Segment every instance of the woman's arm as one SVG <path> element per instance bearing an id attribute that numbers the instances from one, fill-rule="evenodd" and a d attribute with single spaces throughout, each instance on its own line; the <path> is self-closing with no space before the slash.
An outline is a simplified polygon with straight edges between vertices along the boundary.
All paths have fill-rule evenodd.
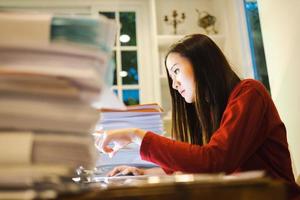
<path id="1" fill-rule="evenodd" d="M 171 140 L 150 132 L 145 135 L 142 142 L 140 151 L 142 159 L 155 163 L 161 167 L 170 169 L 174 171 L 182 171 L 188 173 L 213 173 L 222 172 L 231 173 L 244 163 L 259 148 L 268 136 L 268 132 L 263 129 L 265 124 L 263 120 L 266 112 L 266 104 L 265 97 L 254 88 L 245 88 L 229 101 L 229 103 L 224 113 L 220 127 L 213 135 L 209 143 L 203 146 L 190 144 Z"/>

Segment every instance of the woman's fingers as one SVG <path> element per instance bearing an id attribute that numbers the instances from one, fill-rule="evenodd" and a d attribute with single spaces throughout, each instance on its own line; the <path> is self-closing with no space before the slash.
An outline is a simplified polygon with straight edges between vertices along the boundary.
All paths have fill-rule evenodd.
<path id="1" fill-rule="evenodd" d="M 133 167 L 129 167 L 125 169 L 121 172 L 123 175 L 136 175 L 134 176 L 139 175 L 140 175 L 139 170 L 138 172 L 138 168 Z"/>
<path id="2" fill-rule="evenodd" d="M 99 145 L 99 149 L 100 148 L 102 152 L 110 154 L 111 153 L 115 150 L 111 147 L 109 145 L 111 142 L 111 137 L 106 133 L 108 132 L 104 132 L 103 134 L 102 132 L 102 139 Z"/>
<path id="3" fill-rule="evenodd" d="M 139 175 L 143 175 L 144 173 L 145 172 L 141 169 L 134 167 L 128 167 L 124 169 L 121 173 L 125 175 L 127 175 L 131 174 L 136 176 Z"/>
<path id="4" fill-rule="evenodd" d="M 98 150 L 103 151 L 101 152 L 106 153 L 111 157 L 118 151 L 130 143 L 137 141 L 136 137 L 139 141 L 142 140 L 142 137 L 138 137 L 136 136 L 137 132 L 138 129 L 134 128 L 125 128 L 123 129 L 119 129 L 107 131 L 99 130 L 94 133 L 95 137 L 95 142 Z M 146 134 L 144 130 L 143 135 Z"/>
<path id="5" fill-rule="evenodd" d="M 116 167 L 107 174 L 107 176 L 113 176 L 121 172 L 122 171 L 127 167 L 129 166 L 119 166 L 117 167 Z"/>
<path id="6" fill-rule="evenodd" d="M 98 134 L 103 134 L 104 132 L 104 130 L 102 129 L 98 130 L 95 130 L 95 133 Z"/>
<path id="7" fill-rule="evenodd" d="M 119 150 L 131 142 L 129 137 L 127 137 L 127 133 L 128 134 L 125 130 L 113 130 L 111 131 L 105 131 L 103 134 L 102 141 L 100 145 L 99 144 L 99 148 L 103 150 L 104 153 L 108 153 L 111 157 L 112 156 Z M 112 142 L 113 146 L 109 146 Z"/>
<path id="8" fill-rule="evenodd" d="M 92 135 L 94 136 L 94 143 L 96 147 L 99 151 L 103 151 L 102 150 L 100 147 L 100 146 L 103 140 L 103 136 L 104 132 L 103 130 L 99 130 L 95 131 Z"/>
<path id="9" fill-rule="evenodd" d="M 114 176 L 118 174 L 127 175 L 136 175 L 134 176 L 139 175 L 144 175 L 144 171 L 145 170 L 134 167 L 128 166 L 119 166 L 117 167 L 116 167 L 106 175 L 109 176 Z"/>
<path id="10" fill-rule="evenodd" d="M 116 174 L 120 172 L 118 167 L 116 167 L 106 175 L 110 177 L 115 175 Z"/>

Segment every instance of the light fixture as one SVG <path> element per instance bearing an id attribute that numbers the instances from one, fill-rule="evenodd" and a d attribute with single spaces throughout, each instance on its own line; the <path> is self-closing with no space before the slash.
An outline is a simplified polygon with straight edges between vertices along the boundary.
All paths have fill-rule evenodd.
<path id="1" fill-rule="evenodd" d="M 126 34 L 124 34 L 120 35 L 120 38 L 119 38 L 122 43 L 126 43 L 130 41 L 130 36 Z"/>
<path id="2" fill-rule="evenodd" d="M 120 76 L 122 77 L 126 77 L 128 74 L 128 72 L 126 71 L 120 71 Z"/>

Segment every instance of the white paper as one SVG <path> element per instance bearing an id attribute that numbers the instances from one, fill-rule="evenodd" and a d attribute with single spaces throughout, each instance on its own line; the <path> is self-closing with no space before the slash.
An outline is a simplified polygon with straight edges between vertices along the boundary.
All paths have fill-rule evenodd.
<path id="1" fill-rule="evenodd" d="M 24 13 L 2 12 L 0 15 L 0 25 L 1 29 L 0 34 L 0 45 L 4 44 L 17 45 L 37 45 L 44 46 L 49 44 L 50 40 L 50 28 L 52 16 L 49 14 L 38 14 L 32 15 L 34 14 Z"/>
<path id="2" fill-rule="evenodd" d="M 126 109 L 126 107 L 124 103 L 119 99 L 118 98 L 108 86 L 104 86 L 100 96 L 99 95 L 99 99 L 93 104 L 93 108 L 94 107 L 98 109 L 105 108 L 122 109 Z"/>
<path id="3" fill-rule="evenodd" d="M 33 134 L 30 132 L 0 132 L 0 163 L 1 165 L 10 164 L 30 164 L 31 162 L 32 149 L 33 139 Z"/>

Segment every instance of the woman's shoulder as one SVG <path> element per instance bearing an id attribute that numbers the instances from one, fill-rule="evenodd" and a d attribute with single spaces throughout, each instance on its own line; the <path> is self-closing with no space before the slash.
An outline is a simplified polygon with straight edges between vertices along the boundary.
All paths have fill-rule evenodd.
<path id="1" fill-rule="evenodd" d="M 268 91 L 263 84 L 259 81 L 252 79 L 243 79 L 236 85 L 232 91 L 230 96 L 233 97 L 237 96 L 240 94 L 245 93 L 249 93 L 251 94 L 256 93 L 254 94 L 267 98 L 265 97 L 269 97 L 269 93 Z"/>
<path id="2" fill-rule="evenodd" d="M 262 90 L 265 91 L 266 89 L 264 85 L 259 81 L 254 79 L 244 79 L 239 82 L 237 86 L 241 88 L 248 88 L 246 87 L 254 88 L 258 90 Z"/>

